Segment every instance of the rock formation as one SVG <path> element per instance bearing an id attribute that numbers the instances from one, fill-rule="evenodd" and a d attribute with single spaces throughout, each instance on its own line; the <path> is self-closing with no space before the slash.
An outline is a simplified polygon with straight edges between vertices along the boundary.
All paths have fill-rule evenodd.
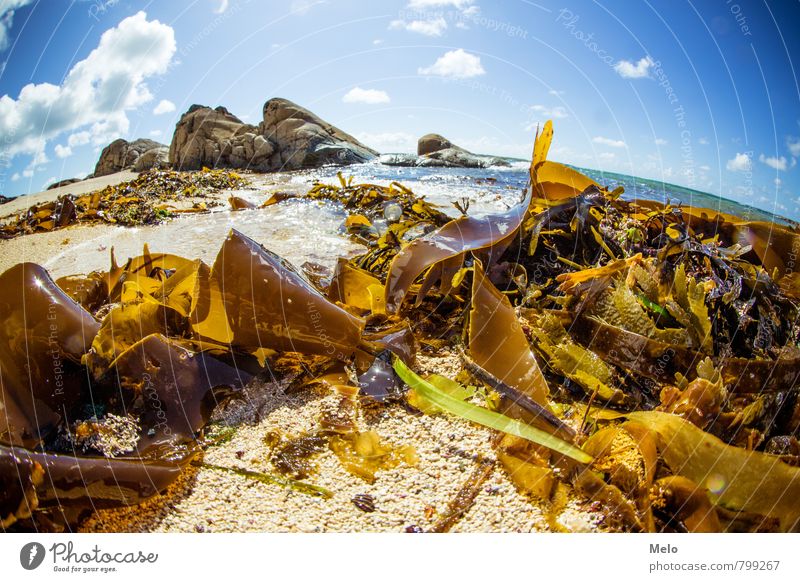
<path id="1" fill-rule="evenodd" d="M 46 189 L 49 190 L 65 186 L 79 182 L 82 179 L 76 178 L 68 178 L 70 179 L 65 179 L 54 183 L 49 185 Z"/>
<path id="2" fill-rule="evenodd" d="M 118 172 L 127 169 L 135 169 L 137 162 L 142 155 L 152 150 L 164 150 L 166 146 L 152 140 L 146 139 L 138 139 L 132 142 L 122 139 L 117 139 L 104 148 L 97 163 L 93 176 L 98 177 Z M 156 153 L 150 156 L 157 157 Z"/>
<path id="3" fill-rule="evenodd" d="M 380 160 L 382 164 L 398 166 L 433 167 L 451 167 L 484 168 L 492 166 L 508 166 L 509 164 L 506 160 L 497 157 L 475 154 L 455 145 L 446 138 L 438 134 L 431 133 L 423 136 L 418 140 L 417 155 L 409 154 L 390 154 L 381 156 Z"/>
<path id="4" fill-rule="evenodd" d="M 346 133 L 326 122 L 311 112 L 285 99 L 275 98 L 264 104 L 262 122 L 257 126 L 246 124 L 223 107 L 211 108 L 194 104 L 182 117 L 176 126 L 169 152 L 169 161 L 175 169 L 190 170 L 211 167 L 245 168 L 260 171 L 290 170 L 317 167 L 328 164 L 348 164 L 368 161 L 378 154 Z"/>

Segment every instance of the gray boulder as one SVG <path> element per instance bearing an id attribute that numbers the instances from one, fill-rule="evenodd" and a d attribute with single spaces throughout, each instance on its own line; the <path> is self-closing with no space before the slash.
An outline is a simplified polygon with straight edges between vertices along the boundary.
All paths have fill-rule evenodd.
<path id="1" fill-rule="evenodd" d="M 484 168 L 511 165 L 505 160 L 498 157 L 475 154 L 455 145 L 448 139 L 438 134 L 427 134 L 418 140 L 417 155 L 409 154 L 387 154 L 380 157 L 379 161 L 386 165 L 394 166 Z"/>
<path id="2" fill-rule="evenodd" d="M 187 112 L 183 114 L 177 124 L 169 149 L 168 160 L 175 169 L 196 170 L 205 167 L 227 167 L 238 168 L 249 167 L 257 170 L 268 169 L 271 151 L 262 149 L 259 157 L 247 157 L 245 142 L 250 142 L 251 151 L 255 152 L 254 141 L 258 130 L 256 126 L 246 124 L 223 107 L 212 108 L 199 105 L 192 105 Z"/>
<path id="3" fill-rule="evenodd" d="M 194 104 L 181 118 L 177 124 L 169 150 L 169 162 L 177 169 L 193 170 L 203 167 L 247 168 L 257 171 L 270 171 L 317 167 L 328 164 L 348 164 L 366 161 L 375 157 L 377 153 L 346 133 L 324 121 L 309 111 L 285 99 L 272 99 L 265 103 L 263 121 L 257 126 L 246 124 L 222 107 L 214 109 Z"/>
<path id="4" fill-rule="evenodd" d="M 311 168 L 331 164 L 344 165 L 369 161 L 378 155 L 376 151 L 364 145 L 352 136 L 323 120 L 308 110 L 288 100 L 280 98 L 273 98 L 266 102 L 263 109 L 263 120 L 259 127 L 261 135 L 276 144 L 276 154 L 281 169 Z"/>
<path id="5" fill-rule="evenodd" d="M 146 152 L 155 148 L 166 147 L 164 145 L 149 139 L 138 139 L 132 142 L 122 139 L 117 139 L 104 148 L 96 165 L 94 173 L 94 177 L 102 176 L 115 173 L 127 169 L 133 169 L 139 157 Z"/>
<path id="6" fill-rule="evenodd" d="M 160 146 L 146 151 L 138 157 L 134 165 L 134 171 L 138 172 L 142 172 L 150 170 L 154 168 L 165 168 L 169 167 L 169 148 L 166 146 Z"/>
<path id="7" fill-rule="evenodd" d="M 412 167 L 453 167 L 452 164 L 445 161 L 417 155 L 404 153 L 397 153 L 395 154 L 383 154 L 377 159 L 381 164 L 389 166 Z"/>

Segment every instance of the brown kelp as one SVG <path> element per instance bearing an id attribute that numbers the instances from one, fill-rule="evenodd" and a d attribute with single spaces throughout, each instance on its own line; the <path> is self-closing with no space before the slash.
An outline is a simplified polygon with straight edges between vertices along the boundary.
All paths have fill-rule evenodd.
<path id="1" fill-rule="evenodd" d="M 213 465 L 194 464 L 326 495 L 331 493 L 299 481 L 316 472 L 314 457 L 328 451 L 351 473 L 371 483 L 382 469 L 418 465 L 412 448 L 388 446 L 375 431 L 359 428 L 357 411 L 398 405 L 410 413 L 454 415 L 492 430 L 496 459 L 482 459 L 434 531 L 446 531 L 469 510 L 488 474 L 501 469 L 526 496 L 548 501 L 550 526 L 563 530 L 556 518 L 570 494 L 604 509 L 604 528 L 617 531 L 797 531 L 800 519 L 794 500 L 800 474 L 798 275 L 792 256 L 800 240 L 794 225 L 748 221 L 704 209 L 625 198 L 570 167 L 547 159 L 554 131 L 548 121 L 534 143 L 529 186 L 506 212 L 471 216 L 465 203 L 455 204 L 462 216 L 454 219 L 401 185 L 355 184 L 339 174 L 339 184 L 315 184 L 306 197 L 338 203 L 348 212 L 342 230 L 366 247 L 360 256 L 339 259 L 333 272 L 310 264 L 298 270 L 253 240 L 231 230 L 213 264 L 150 251 L 104 271 L 52 280 L 42 267 L 23 263 L 0 276 L 0 406 L 0 517 L 4 528 L 46 523 L 73 523 L 81 510 L 139 502 L 170 484 L 201 447 L 197 438 L 215 405 L 235 396 L 261 369 L 288 379 L 286 389 L 335 391 L 341 398 L 310 433 L 272 438 L 272 464 L 281 476 Z M 417 353 L 449 354 L 462 364 L 453 378 L 415 373 Z M 81 210 L 65 202 L 41 218 L 53 229 Z M 231 207 L 259 209 L 234 196 Z M 277 204 L 291 195 L 279 194 L 264 205 Z M 364 512 L 376 506 L 358 498 Z"/>
<path id="2" fill-rule="evenodd" d="M 65 279 L 63 290 L 41 266 L 24 262 L 1 274 L 0 331 L 0 410 L 3 482 L 19 474 L 18 484 L 3 489 L 3 527 L 34 518 L 41 523 L 69 525 L 87 509 L 135 503 L 165 489 L 199 450 L 197 436 L 216 406 L 240 392 L 267 353 L 300 351 L 346 358 L 353 354 L 361 338 L 363 321 L 327 300 L 289 265 L 238 232 L 230 232 L 212 269 L 201 262 L 146 251 L 120 267 L 113 258 L 110 271 Z"/>
<path id="3" fill-rule="evenodd" d="M 192 212 L 203 212 L 220 203 L 207 197 L 209 193 L 221 190 L 242 188 L 247 182 L 242 176 L 230 171 L 204 168 L 200 172 L 192 173 L 154 169 L 140 174 L 135 179 L 82 195 L 75 196 L 67 194 L 61 196 L 55 201 L 35 205 L 18 215 L 13 217 L 0 226 L 0 238 L 6 239 L 35 232 L 47 232 L 77 224 L 88 224 L 100 222 L 128 226 L 158 223 L 183 213 Z"/>

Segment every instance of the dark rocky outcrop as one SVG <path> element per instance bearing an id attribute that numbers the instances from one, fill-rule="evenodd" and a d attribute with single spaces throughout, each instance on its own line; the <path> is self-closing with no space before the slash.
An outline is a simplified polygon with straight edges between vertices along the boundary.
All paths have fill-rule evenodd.
<path id="1" fill-rule="evenodd" d="M 48 186 L 46 190 L 49 190 L 65 186 L 76 183 L 82 180 L 78 178 L 68 178 L 70 179 L 65 179 L 54 183 Z"/>
<path id="2" fill-rule="evenodd" d="M 485 168 L 493 166 L 510 166 L 509 162 L 502 158 L 472 153 L 454 144 L 446 138 L 438 134 L 431 133 L 425 135 L 418 140 L 417 155 L 409 154 L 389 154 L 381 156 L 380 162 L 386 165 L 397 166 L 430 167 L 448 167 Z"/>
<path id="3" fill-rule="evenodd" d="M 432 133 L 419 137 L 417 148 L 417 154 L 421 156 L 453 147 L 453 145 L 450 141 L 439 134 Z"/>
<path id="4" fill-rule="evenodd" d="M 117 139 L 104 148 L 97 163 L 93 176 L 98 177 L 118 172 L 127 169 L 134 169 L 139 158 L 149 150 L 166 148 L 166 145 L 147 139 L 138 139 L 132 142 L 122 139 Z"/>
<path id="5" fill-rule="evenodd" d="M 348 164 L 368 161 L 378 154 L 346 133 L 323 120 L 308 110 L 285 99 L 275 98 L 264 104 L 262 122 L 257 126 L 246 124 L 223 107 L 211 108 L 194 104 L 179 120 L 169 149 L 169 160 L 174 168 L 188 170 L 210 167 L 246 168 L 258 171 L 290 170 L 317 167 L 328 164 Z"/>

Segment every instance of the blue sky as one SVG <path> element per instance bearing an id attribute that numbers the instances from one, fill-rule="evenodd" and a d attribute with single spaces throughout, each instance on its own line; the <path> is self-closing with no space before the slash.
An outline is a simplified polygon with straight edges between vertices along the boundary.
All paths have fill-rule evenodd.
<path id="1" fill-rule="evenodd" d="M 192 104 L 223 105 L 248 122 L 259 123 L 263 102 L 277 95 L 298 102 L 381 151 L 414 151 L 417 137 L 434 131 L 475 152 L 528 157 L 536 124 L 552 117 L 556 133 L 551 158 L 581 166 L 626 173 L 692 187 L 800 219 L 800 89 L 795 63 L 800 67 L 799 3 L 742 1 L 643 1 L 411 0 L 366 2 L 353 0 L 209 0 L 158 2 L 127 0 L 0 0 L 0 192 L 8 196 L 37 191 L 54 180 L 91 173 L 101 148 L 116 137 L 148 137 L 168 144 L 178 117 Z"/>

